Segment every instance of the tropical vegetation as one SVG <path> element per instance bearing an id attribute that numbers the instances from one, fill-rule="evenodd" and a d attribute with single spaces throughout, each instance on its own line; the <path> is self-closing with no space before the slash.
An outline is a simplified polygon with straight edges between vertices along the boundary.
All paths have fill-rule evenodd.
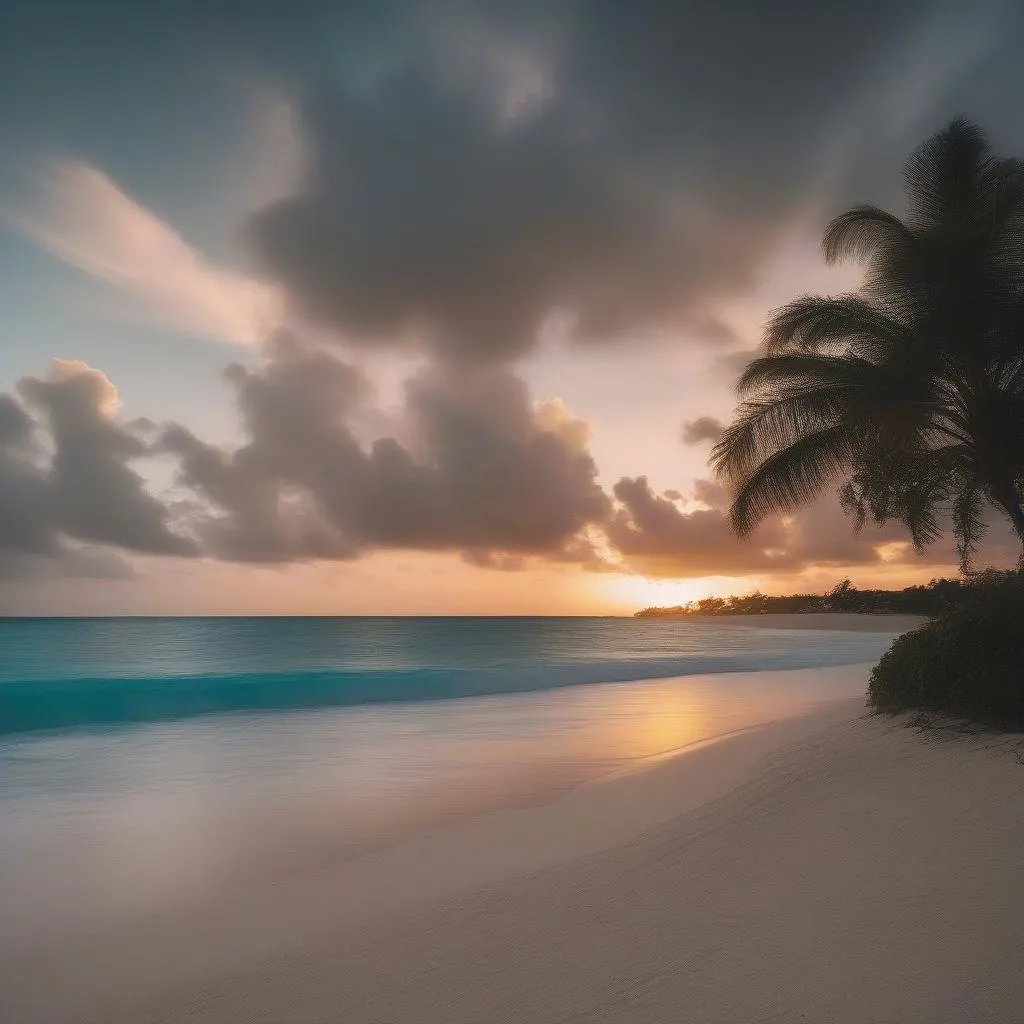
<path id="1" fill-rule="evenodd" d="M 967 589 L 965 602 L 917 629 L 898 638 L 871 673 L 868 696 L 869 703 L 879 710 L 896 712 L 909 709 L 968 719 L 991 727 L 1024 730 L 1024 629 L 1024 577 L 1015 576 Z"/>
<path id="2" fill-rule="evenodd" d="M 649 607 L 635 613 L 636 617 L 655 618 L 695 615 L 742 615 L 775 613 L 808 614 L 831 612 L 846 612 L 934 616 L 960 606 L 980 583 L 956 578 L 937 578 L 924 585 L 915 585 L 898 590 L 858 589 L 848 577 L 824 594 L 765 595 L 759 592 L 726 597 L 710 596 L 681 605 L 669 607 Z M 985 581 L 1001 579 L 1003 574 L 990 573 L 981 578 Z"/>

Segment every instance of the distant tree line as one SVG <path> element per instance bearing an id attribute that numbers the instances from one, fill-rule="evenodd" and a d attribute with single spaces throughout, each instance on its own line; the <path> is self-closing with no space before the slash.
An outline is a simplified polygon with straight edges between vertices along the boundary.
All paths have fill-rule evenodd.
<path id="1" fill-rule="evenodd" d="M 907 587 L 900 590 L 860 590 L 847 577 L 825 594 L 766 595 L 759 592 L 741 596 L 709 597 L 672 607 L 649 607 L 635 613 L 635 617 L 654 618 L 695 615 L 741 615 L 779 613 L 809 614 L 831 612 L 851 612 L 885 614 L 939 615 L 960 606 L 981 586 L 992 583 L 1010 574 L 990 570 L 969 577 L 932 579 L 928 584 Z"/>

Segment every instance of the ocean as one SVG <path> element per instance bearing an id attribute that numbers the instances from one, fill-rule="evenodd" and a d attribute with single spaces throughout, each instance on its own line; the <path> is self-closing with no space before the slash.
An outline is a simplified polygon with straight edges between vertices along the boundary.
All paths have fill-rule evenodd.
<path id="1" fill-rule="evenodd" d="M 0 619 L 0 948 L 108 926 L 128 917 L 171 909 L 219 890 L 315 869 L 444 821 L 534 799 L 699 742 L 801 712 L 825 700 L 862 693 L 864 673 L 807 673 L 801 669 L 861 665 L 877 660 L 893 637 L 883 633 L 777 630 L 656 619 L 558 618 Z"/>

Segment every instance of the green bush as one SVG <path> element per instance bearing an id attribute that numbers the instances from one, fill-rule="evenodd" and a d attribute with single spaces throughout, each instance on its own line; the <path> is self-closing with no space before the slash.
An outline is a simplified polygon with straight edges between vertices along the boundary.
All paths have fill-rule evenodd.
<path id="1" fill-rule="evenodd" d="M 973 587 L 962 604 L 923 626 L 898 638 L 873 670 L 869 686 L 869 704 L 883 711 L 914 709 L 965 718 L 998 728 L 1024 729 L 1024 578 L 1016 576 L 983 582 Z"/>

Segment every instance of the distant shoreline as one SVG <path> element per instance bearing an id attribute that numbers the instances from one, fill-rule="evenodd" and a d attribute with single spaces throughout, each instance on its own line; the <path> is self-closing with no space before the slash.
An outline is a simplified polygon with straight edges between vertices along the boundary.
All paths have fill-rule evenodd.
<path id="1" fill-rule="evenodd" d="M 671 615 L 642 617 L 648 620 L 664 620 L 692 622 L 701 624 L 743 626 L 754 628 L 902 633 L 916 628 L 928 620 L 928 616 L 889 613 L 821 612 L 745 614 L 732 614 L 728 613 L 707 615 L 682 613 Z"/>

